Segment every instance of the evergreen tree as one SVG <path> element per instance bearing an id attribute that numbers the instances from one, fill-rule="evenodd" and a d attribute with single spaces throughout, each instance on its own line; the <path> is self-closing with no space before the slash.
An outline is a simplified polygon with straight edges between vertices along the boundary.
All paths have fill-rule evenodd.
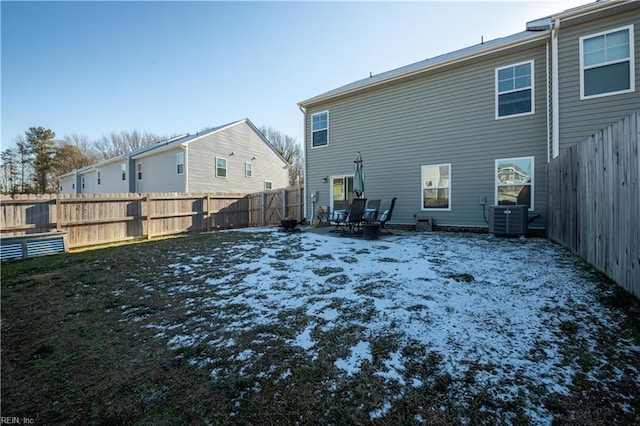
<path id="1" fill-rule="evenodd" d="M 52 130 L 41 127 L 31 127 L 25 133 L 28 144 L 34 156 L 34 167 L 37 192 L 44 193 L 50 190 L 49 185 L 49 175 L 53 170 L 56 147 L 54 140 L 55 134 Z"/>

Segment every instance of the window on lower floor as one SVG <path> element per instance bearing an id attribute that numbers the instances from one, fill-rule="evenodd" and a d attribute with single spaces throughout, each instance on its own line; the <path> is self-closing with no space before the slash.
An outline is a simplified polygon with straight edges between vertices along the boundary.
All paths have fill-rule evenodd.
<path id="1" fill-rule="evenodd" d="M 580 38 L 581 94 L 581 99 L 631 92 L 635 90 L 634 49 L 633 24 L 629 26 Z"/>
<path id="2" fill-rule="evenodd" d="M 328 112 L 326 111 L 317 114 L 313 114 L 311 118 L 312 122 L 312 147 L 317 147 L 324 146 L 328 145 Z"/>
<path id="3" fill-rule="evenodd" d="M 227 162 L 226 158 L 216 157 L 216 163 L 215 176 L 217 177 L 226 178 L 227 176 Z"/>
<path id="4" fill-rule="evenodd" d="M 523 157 L 521 158 L 501 159 L 495 160 L 496 191 L 495 198 L 497 201 L 497 205 L 527 205 L 529 210 L 533 210 L 534 206 L 533 202 L 534 178 L 534 157 Z"/>
<path id="5" fill-rule="evenodd" d="M 184 174 L 184 152 L 180 152 L 176 154 L 176 170 L 178 175 L 180 175 Z"/>
<path id="6" fill-rule="evenodd" d="M 252 177 L 252 163 L 248 162 L 246 162 L 245 165 L 245 177 Z"/>
<path id="7" fill-rule="evenodd" d="M 495 72 L 496 86 L 496 118 L 500 118 L 530 114 L 534 112 L 533 68 L 534 61 L 520 63 L 505 67 L 497 68 Z"/>
<path id="8" fill-rule="evenodd" d="M 137 180 L 142 180 L 143 178 L 143 164 L 140 162 L 139 161 L 136 165 L 137 176 Z"/>
<path id="9" fill-rule="evenodd" d="M 451 182 L 451 164 L 439 164 L 437 165 L 428 165 L 422 166 L 421 176 L 422 178 L 422 210 L 451 210 L 450 202 Z"/>
<path id="10" fill-rule="evenodd" d="M 101 185 L 101 171 L 97 171 L 96 173 L 97 185 Z"/>
<path id="11" fill-rule="evenodd" d="M 124 181 L 126 180 L 126 165 L 127 164 L 123 163 L 121 165 L 121 180 Z"/>
<path id="12" fill-rule="evenodd" d="M 272 181 L 265 180 L 264 186 L 265 190 L 269 190 L 273 189 L 273 185 Z"/>

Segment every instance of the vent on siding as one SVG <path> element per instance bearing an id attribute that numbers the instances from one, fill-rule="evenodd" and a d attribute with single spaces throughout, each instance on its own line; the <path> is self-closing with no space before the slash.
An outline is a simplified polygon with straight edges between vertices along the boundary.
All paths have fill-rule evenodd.
<path id="1" fill-rule="evenodd" d="M 523 236 L 526 234 L 528 227 L 528 207 L 525 205 L 513 205 L 511 206 L 490 206 L 489 213 L 489 233 L 493 235 L 516 235 Z"/>

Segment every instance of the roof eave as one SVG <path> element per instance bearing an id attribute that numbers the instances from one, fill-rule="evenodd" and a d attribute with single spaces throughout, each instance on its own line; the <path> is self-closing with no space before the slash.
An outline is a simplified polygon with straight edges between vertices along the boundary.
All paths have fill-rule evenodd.
<path id="1" fill-rule="evenodd" d="M 548 39 L 550 31 L 541 31 L 526 37 L 495 46 L 488 47 L 482 50 L 472 52 L 436 63 L 426 64 L 422 67 L 410 70 L 382 79 L 369 83 L 366 82 L 359 86 L 347 88 L 344 90 L 314 97 L 298 103 L 299 107 L 305 108 L 312 107 L 333 100 L 346 97 L 365 92 L 389 85 L 394 83 L 417 78 L 441 68 L 447 67 L 461 63 L 468 62 L 507 50 Z"/>

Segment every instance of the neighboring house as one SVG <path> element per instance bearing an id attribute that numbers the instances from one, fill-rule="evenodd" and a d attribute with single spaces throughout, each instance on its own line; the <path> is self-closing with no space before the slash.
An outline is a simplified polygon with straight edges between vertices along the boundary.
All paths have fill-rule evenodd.
<path id="1" fill-rule="evenodd" d="M 333 210 L 347 207 L 353 199 L 353 159 L 358 151 L 362 154 L 365 177 L 365 198 L 383 200 L 381 208 L 385 209 L 393 197 L 398 197 L 391 221 L 396 224 L 414 224 L 416 215 L 432 217 L 437 226 L 487 228 L 488 205 L 527 203 L 532 228 L 544 228 L 546 219 L 546 166 L 559 152 L 639 109 L 640 96 L 636 89 L 640 72 L 640 1 L 600 1 L 527 23 L 526 31 L 449 53 L 364 79 L 300 102 L 305 122 L 305 185 L 307 217 L 311 217 L 316 207 L 327 205 Z"/>
<path id="2" fill-rule="evenodd" d="M 59 178 L 60 193 L 117 193 L 130 192 L 137 193 L 160 192 L 225 192 L 248 193 L 288 186 L 288 164 L 248 118 L 193 135 L 184 135 L 68 173 Z"/>

